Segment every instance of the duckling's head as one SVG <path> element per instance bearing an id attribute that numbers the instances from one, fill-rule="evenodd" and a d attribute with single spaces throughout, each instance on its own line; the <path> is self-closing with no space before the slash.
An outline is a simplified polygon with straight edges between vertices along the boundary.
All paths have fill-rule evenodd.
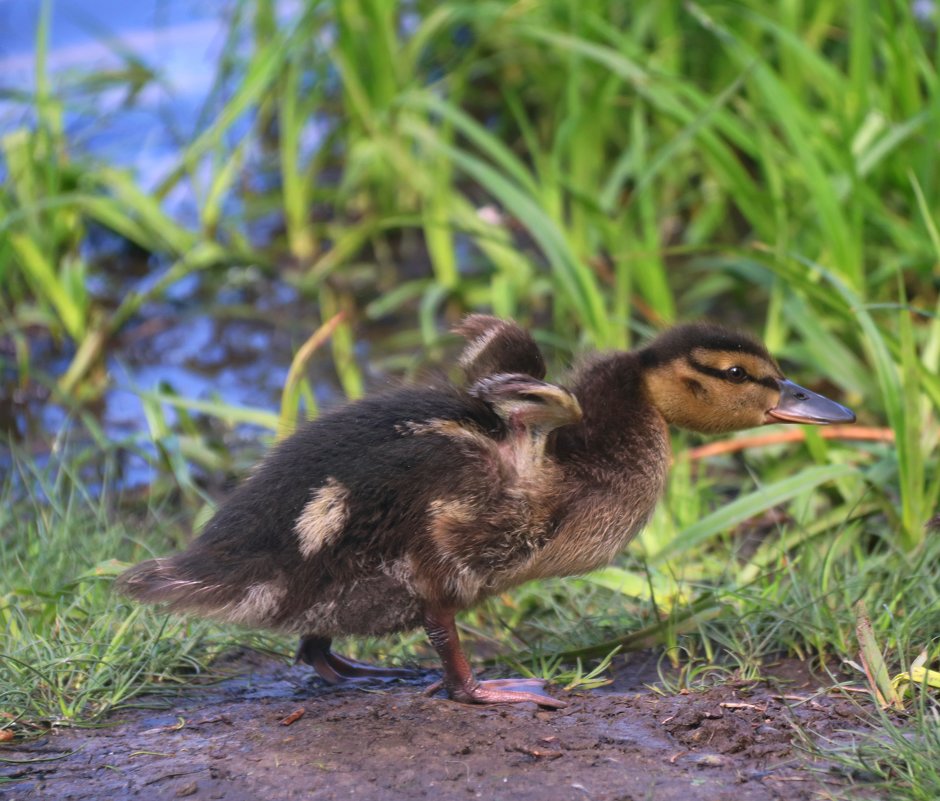
<path id="1" fill-rule="evenodd" d="M 694 323 L 675 327 L 656 338 L 639 352 L 646 389 L 653 404 L 670 424 L 704 433 L 722 433 L 772 423 L 794 423 L 821 424 L 854 422 L 856 416 L 846 407 L 801 387 L 786 379 L 775 361 L 760 342 L 748 335 L 708 323 Z"/>

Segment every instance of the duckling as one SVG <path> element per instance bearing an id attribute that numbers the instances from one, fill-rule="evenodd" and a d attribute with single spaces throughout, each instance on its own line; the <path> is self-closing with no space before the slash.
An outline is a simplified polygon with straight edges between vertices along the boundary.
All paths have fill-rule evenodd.
<path id="1" fill-rule="evenodd" d="M 670 456 L 668 425 L 714 434 L 776 422 L 821 424 L 854 421 L 855 415 L 842 405 L 789 382 L 761 343 L 749 336 L 707 323 L 681 324 L 637 350 L 597 355 L 580 367 L 565 387 L 544 382 L 544 361 L 531 337 L 513 322 L 478 315 L 466 319 L 457 330 L 470 340 L 461 358 L 468 386 L 406 387 L 364 398 L 305 424 L 277 446 L 219 510 L 185 552 L 136 564 L 118 579 L 118 588 L 132 598 L 221 620 L 298 634 L 302 637 L 298 655 L 328 681 L 401 675 L 402 670 L 363 665 L 331 651 L 334 636 L 377 635 L 424 627 L 443 664 L 443 685 L 452 700 L 468 703 L 532 702 L 553 709 L 566 705 L 546 693 L 540 680 L 477 680 L 460 646 L 454 614 L 529 579 L 579 574 L 607 565 L 647 521 L 664 489 Z"/>

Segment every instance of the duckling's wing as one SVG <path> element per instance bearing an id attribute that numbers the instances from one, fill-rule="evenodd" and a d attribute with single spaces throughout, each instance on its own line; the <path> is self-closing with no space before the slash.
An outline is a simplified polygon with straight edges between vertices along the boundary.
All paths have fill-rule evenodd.
<path id="1" fill-rule="evenodd" d="M 481 378 L 470 387 L 468 392 L 488 404 L 505 423 L 511 432 L 528 434 L 532 438 L 544 438 L 548 433 L 556 428 L 578 422 L 582 416 L 582 410 L 576 397 L 564 387 L 536 379 L 528 375 L 517 373 L 500 373 Z"/>
<path id="2" fill-rule="evenodd" d="M 512 321 L 487 315 L 475 314 L 466 317 L 452 330 L 467 339 L 467 344 L 459 358 L 459 364 L 464 369 L 468 385 L 484 377 L 501 373 L 519 373 L 538 379 L 544 378 L 546 371 L 544 359 L 537 345 L 529 333 Z"/>

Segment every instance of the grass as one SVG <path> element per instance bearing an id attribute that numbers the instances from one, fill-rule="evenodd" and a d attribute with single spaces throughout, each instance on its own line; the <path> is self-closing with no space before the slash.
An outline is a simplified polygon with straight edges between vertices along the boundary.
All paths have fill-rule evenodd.
<path id="1" fill-rule="evenodd" d="M 919 801 L 934 799 L 940 791 L 940 774 L 937 767 L 936 755 L 940 746 L 940 706 L 934 696 L 922 691 L 916 697 L 905 716 L 901 718 L 881 712 L 874 717 L 874 732 L 854 736 L 850 741 L 807 743 L 807 747 L 831 762 L 855 784 L 866 788 L 876 788 L 890 797 L 897 797 Z"/>
<path id="2" fill-rule="evenodd" d="M 694 440 L 677 433 L 670 493 L 649 526 L 617 564 L 592 576 L 520 588 L 465 618 L 467 630 L 529 670 L 558 675 L 557 654 L 583 660 L 565 681 L 593 683 L 591 659 L 643 643 L 657 644 L 683 666 L 689 682 L 726 658 L 750 672 L 782 650 L 824 664 L 857 658 L 855 606 L 863 600 L 891 675 L 906 670 L 923 648 L 937 665 L 938 552 L 925 524 L 940 507 L 940 287 L 940 171 L 935 140 L 940 104 L 937 15 L 911 3 L 758 3 L 468 2 L 398 4 L 367 0 L 300 4 L 289 19 L 271 0 L 242 0 L 232 13 L 225 56 L 198 119 L 155 189 L 83 148 L 75 127 L 94 92 L 120 85 L 135 97 L 160 71 L 131 54 L 109 76 L 51 74 L 47 68 L 52 3 L 42 6 L 32 89 L 0 88 L 23 113 L 0 137 L 0 375 L 8 396 L 47 386 L 50 400 L 87 419 L 93 443 L 84 453 L 57 454 L 41 467 L 17 450 L 4 488 L 2 697 L 24 733 L 41 720 L 86 721 L 148 689 L 187 679 L 237 632 L 133 610 L 109 594 L 110 559 L 131 560 L 170 548 L 208 507 L 208 490 L 248 467 L 217 446 L 217 431 L 267 430 L 273 438 L 318 409 L 308 365 L 329 358 L 348 398 L 367 391 L 369 370 L 356 343 L 376 330 L 386 339 L 383 366 L 408 375 L 419 351 L 434 363 L 448 354 L 440 333 L 465 310 L 492 310 L 529 324 L 552 357 L 555 377 L 581 348 L 626 347 L 673 320 L 712 316 L 758 331 L 793 378 L 845 400 L 867 425 L 891 431 L 895 444 L 827 440 L 810 431 L 802 443 L 756 447 L 702 461 L 683 458 Z M 122 334 L 182 279 L 221 284 L 248 265 L 256 276 L 290 283 L 324 326 L 298 345 L 278 409 L 237 407 L 223 398 L 192 398 L 163 387 L 140 389 L 147 419 L 137 447 L 159 475 L 143 509 L 128 508 L 113 474 L 87 475 L 108 438 L 85 408 L 105 397 Z M 882 718 L 879 738 L 843 755 L 878 780 L 904 774 L 900 798 L 936 797 L 936 691 L 924 688 L 908 699 L 909 719 Z M 92 291 L 105 259 L 94 247 L 103 235 L 147 254 L 150 273 L 140 289 L 108 304 Z M 418 638 L 350 646 L 405 660 L 420 654 Z M 167 198 L 181 193 L 193 200 L 192 218 L 175 217 Z"/>
<path id="3" fill-rule="evenodd" d="M 68 460 L 43 469 L 28 460 L 19 461 L 2 489 L 2 524 L 5 534 L 0 549 L 4 571 L 4 593 L 0 602 L 0 617 L 4 621 L 0 638 L 0 705 L 16 730 L 31 733 L 52 725 L 70 725 L 94 719 L 145 690 L 153 690 L 166 683 L 176 684 L 199 672 L 214 648 L 206 623 L 171 620 L 143 609 L 134 609 L 110 592 L 115 560 L 128 553 L 131 526 L 148 527 L 155 519 L 146 509 L 119 522 L 113 519 L 108 493 L 96 498 L 80 466 Z"/>

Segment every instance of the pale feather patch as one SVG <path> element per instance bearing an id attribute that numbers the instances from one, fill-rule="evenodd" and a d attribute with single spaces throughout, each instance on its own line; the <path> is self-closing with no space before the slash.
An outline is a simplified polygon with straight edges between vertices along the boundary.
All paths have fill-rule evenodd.
<path id="1" fill-rule="evenodd" d="M 449 524 L 467 524 L 472 522 L 478 514 L 477 506 L 464 500 L 439 498 L 431 501 L 428 507 L 428 514 L 431 519 Z"/>
<path id="2" fill-rule="evenodd" d="M 318 489 L 296 520 L 294 529 L 298 537 L 298 547 L 303 557 L 308 558 L 326 546 L 335 542 L 345 527 L 348 517 L 349 490 L 333 478 L 329 478 L 324 486 Z"/>
<path id="3" fill-rule="evenodd" d="M 278 583 L 272 582 L 251 585 L 241 598 L 228 604 L 210 615 L 232 623 L 247 625 L 262 625 L 274 616 L 286 593 L 286 589 Z"/>
<path id="4" fill-rule="evenodd" d="M 456 533 L 473 522 L 479 515 L 478 509 L 472 504 L 464 500 L 439 498 L 431 500 L 427 508 L 428 528 L 432 540 L 435 544 L 442 559 L 447 560 L 452 559 L 455 546 L 459 544 L 460 536 Z"/>
<path id="5" fill-rule="evenodd" d="M 465 500 L 450 498 L 440 498 L 430 501 L 428 506 L 429 534 L 437 549 L 438 574 L 435 580 L 441 582 L 451 596 L 464 604 L 470 604 L 478 598 L 484 580 L 471 568 L 462 562 L 459 552 L 462 538 L 460 532 L 478 520 L 482 511 L 479 506 Z"/>
<path id="6" fill-rule="evenodd" d="M 456 420 L 440 419 L 435 418 L 423 422 L 409 421 L 398 427 L 401 433 L 409 433 L 415 435 L 440 435 L 461 443 L 470 445 L 474 447 L 490 451 L 495 450 L 495 441 L 475 426 L 462 424 Z"/>
<path id="7" fill-rule="evenodd" d="M 486 331 L 467 345 L 461 354 L 458 360 L 458 364 L 463 368 L 467 369 L 482 354 L 495 338 L 505 331 L 510 326 L 504 321 L 499 321 L 499 324 L 493 326 Z"/>

